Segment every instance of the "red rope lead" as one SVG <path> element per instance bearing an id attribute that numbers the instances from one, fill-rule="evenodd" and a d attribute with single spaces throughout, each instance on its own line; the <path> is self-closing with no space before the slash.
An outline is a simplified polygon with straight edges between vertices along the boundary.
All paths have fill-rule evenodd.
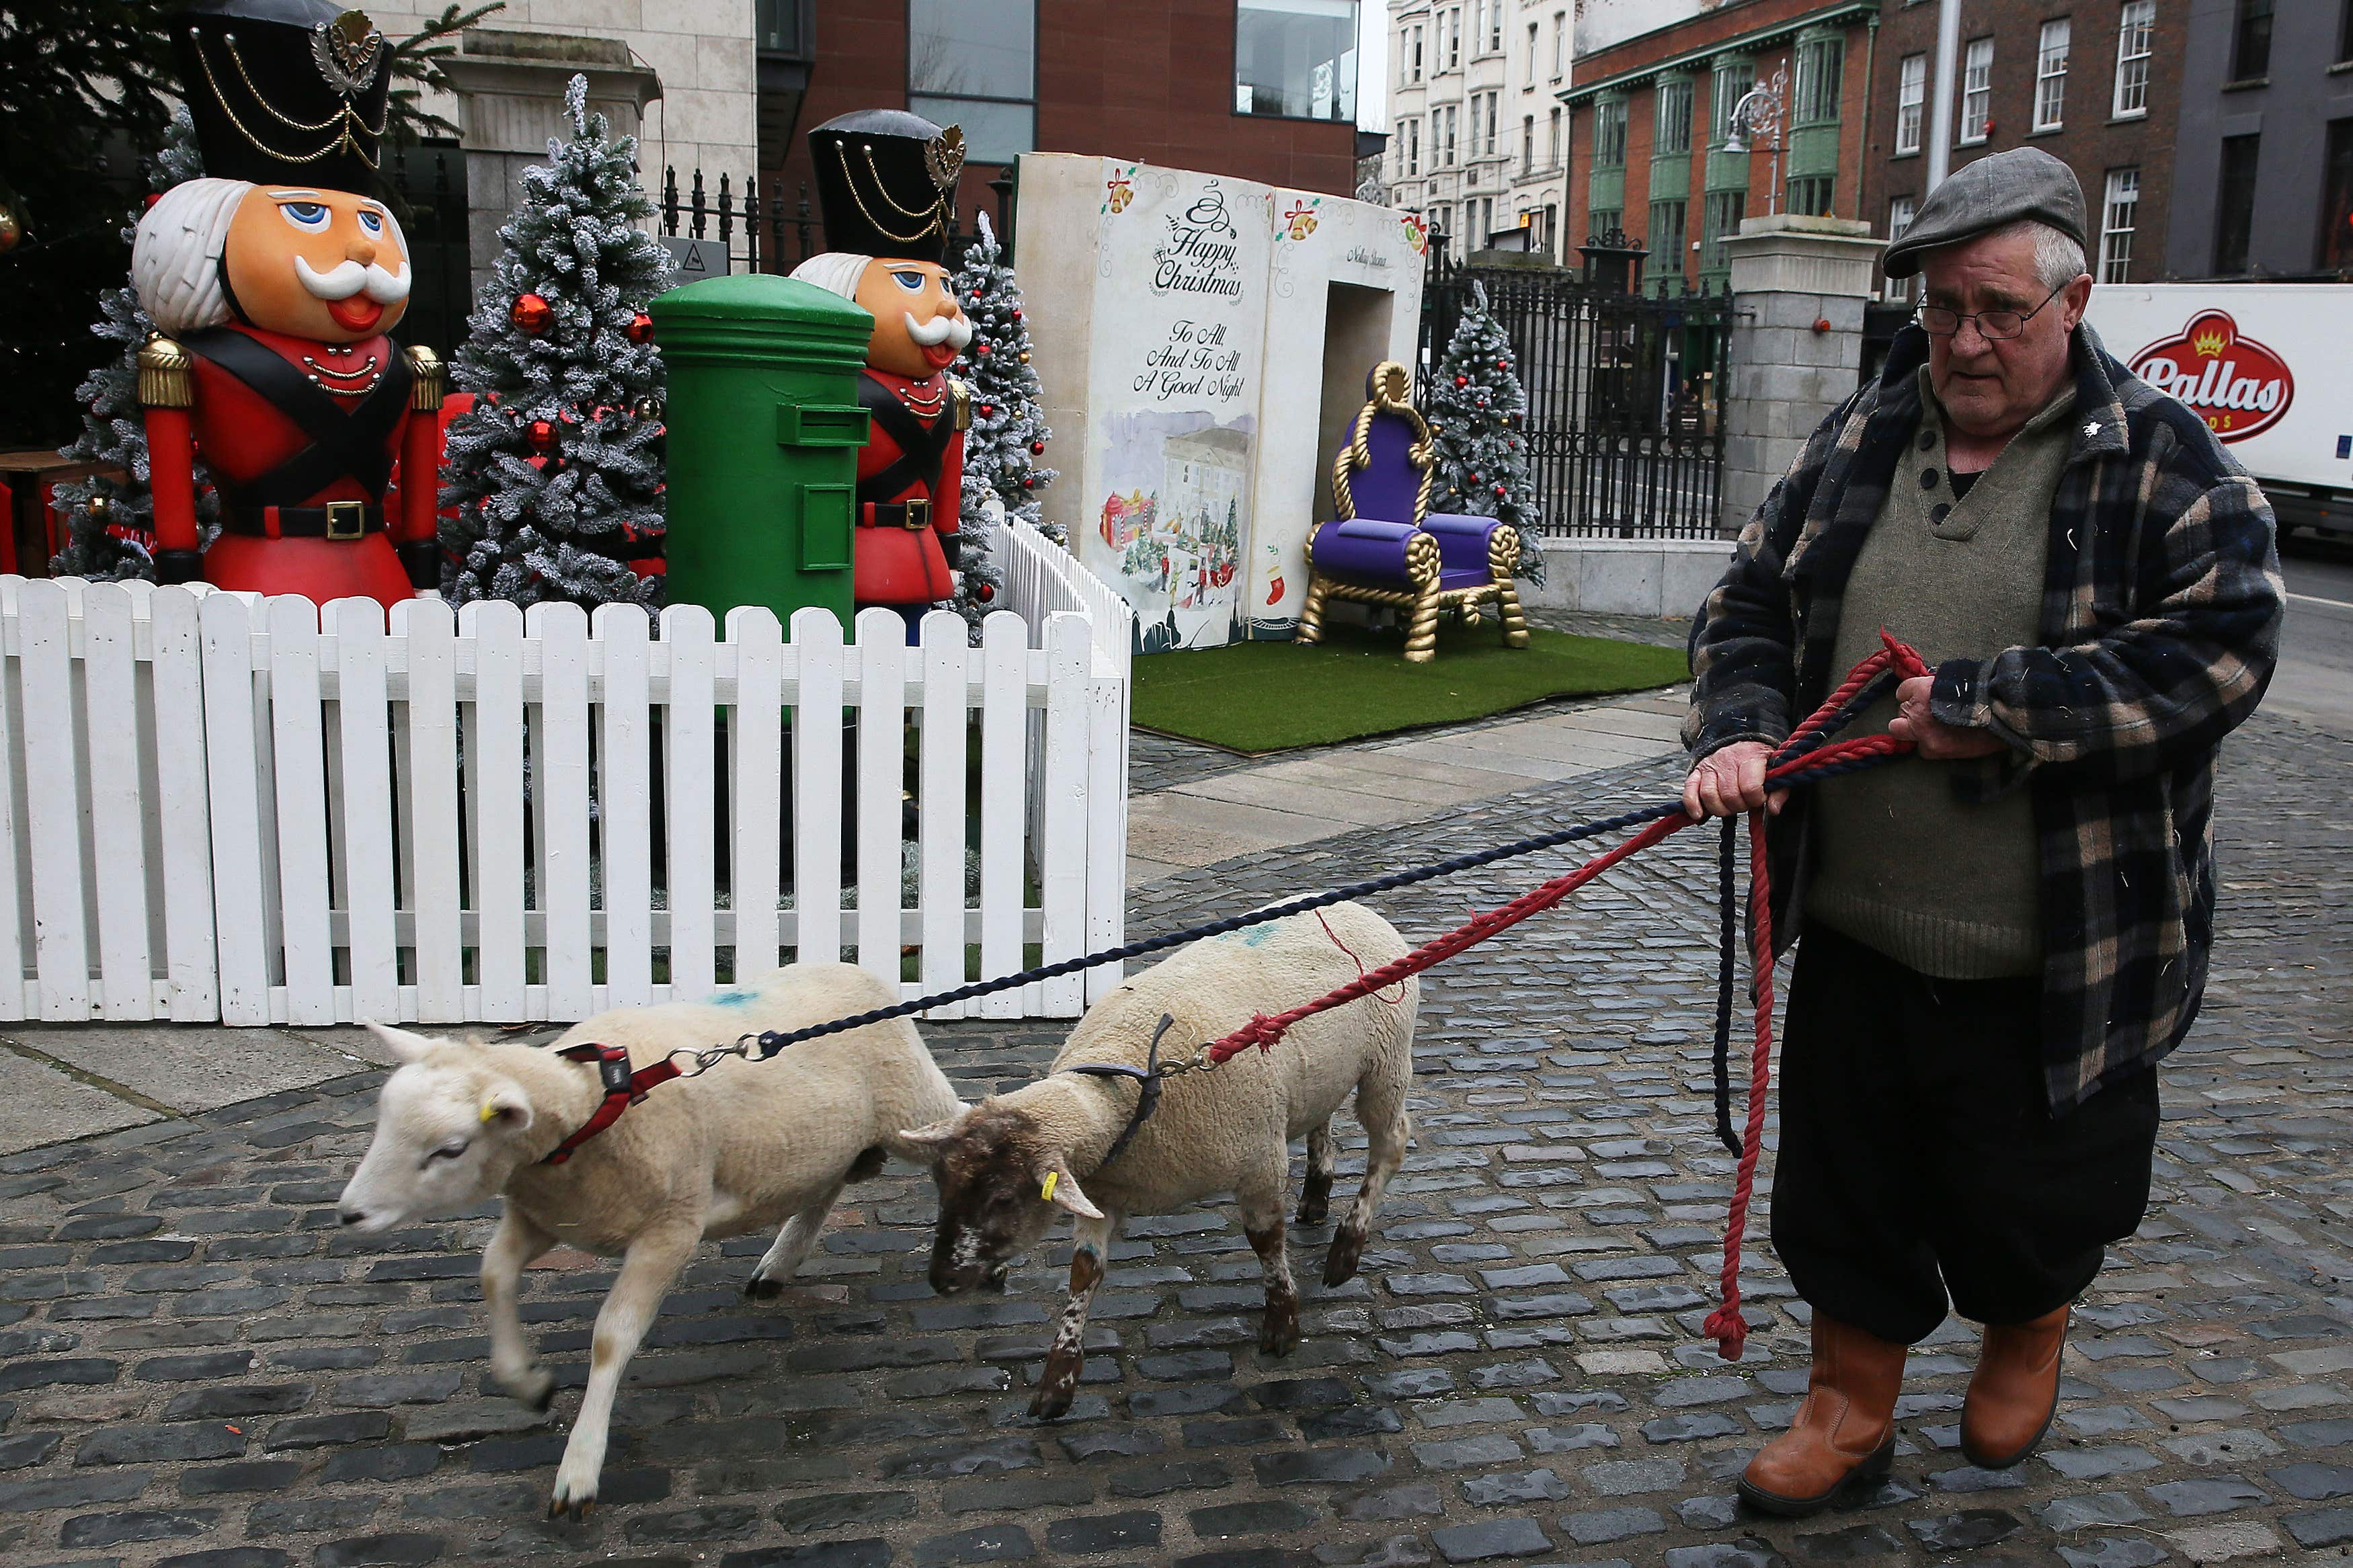
<path id="1" fill-rule="evenodd" d="M 1746 1221 L 1763 1137 L 1769 1089 L 1774 999 L 1772 980 L 1773 962 L 1765 812 L 1749 813 L 1753 921 L 1752 951 L 1755 978 L 1755 1040 L 1746 1122 L 1727 1220 L 1720 1279 L 1723 1304 L 1706 1321 L 1704 1331 L 1717 1342 L 1721 1358 L 1736 1363 L 1743 1353 L 1748 1328 L 1740 1310 L 1739 1271 Z"/>
<path id="2" fill-rule="evenodd" d="M 1403 981 L 1557 903 L 1609 868 L 1694 823 L 1687 816 L 1656 819 L 1631 837 L 1567 873 L 1367 973 L 1360 976 L 1324 995 L 1274 1016 L 1261 1015 L 1204 1048 L 1203 1055 L 1215 1066 L 1252 1047 L 1265 1052 L 1297 1022 Z M 1740 1359 L 1748 1328 L 1740 1310 L 1738 1270 L 1769 1096 L 1774 1006 L 1772 936 L 1765 811 L 1749 813 L 1755 1038 L 1746 1127 L 1728 1214 L 1721 1275 L 1722 1304 L 1704 1324 L 1725 1361 Z M 1912 744 L 1884 732 L 1799 750 L 1817 734 L 1845 721 L 1839 711 L 1885 670 L 1908 679 L 1930 673 L 1915 650 L 1882 631 L 1883 647 L 1863 660 L 1776 752 L 1766 776 L 1768 783 L 1856 758 L 1909 753 Z"/>
<path id="3" fill-rule="evenodd" d="M 1254 1046 L 1263 1051 L 1281 1039 L 1290 1027 L 1308 1017 L 1394 984 L 1456 954 L 1534 914 L 1552 907 L 1608 868 L 1693 823 L 1688 816 L 1673 816 L 1654 821 L 1630 838 L 1562 877 L 1547 882 L 1513 900 L 1318 998 L 1275 1016 L 1256 1015 L 1250 1022 L 1206 1047 L 1204 1053 L 1214 1066 Z"/>

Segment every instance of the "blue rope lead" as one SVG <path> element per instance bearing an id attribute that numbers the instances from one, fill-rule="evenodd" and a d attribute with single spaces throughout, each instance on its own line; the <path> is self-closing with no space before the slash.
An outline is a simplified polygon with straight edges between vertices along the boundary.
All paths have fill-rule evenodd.
<path id="1" fill-rule="evenodd" d="M 979 981 L 845 1018 L 788 1031 L 767 1031 L 743 1037 L 740 1042 L 754 1046 L 759 1059 L 767 1060 L 787 1047 L 1117 962 L 1123 962 L 1303 912 L 1478 868 L 1502 860 L 1622 831 L 1683 813 L 1685 807 L 1677 799 L 1305 896 L 1251 911 L 989 980 Z M 1777 787 L 1798 788 L 1895 760 L 1892 754 L 1868 754 L 1823 764 L 1777 780 Z"/>

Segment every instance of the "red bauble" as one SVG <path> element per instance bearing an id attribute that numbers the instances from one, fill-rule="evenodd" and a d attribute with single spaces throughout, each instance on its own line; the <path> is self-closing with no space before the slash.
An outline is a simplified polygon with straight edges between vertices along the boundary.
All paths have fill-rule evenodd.
<path id="1" fill-rule="evenodd" d="M 987 355 L 991 351 L 991 345 L 985 342 L 980 342 L 974 344 L 974 352 L 979 355 Z"/>
<path id="2" fill-rule="evenodd" d="M 652 341 L 654 331 L 653 321 L 649 314 L 641 310 L 635 313 L 624 331 L 627 338 L 632 344 L 643 344 Z"/>
<path id="3" fill-rule="evenodd" d="M 543 419 L 534 419 L 527 427 L 527 442 L 534 452 L 544 454 L 552 451 L 556 444 L 556 427 L 553 422 Z"/>
<path id="4" fill-rule="evenodd" d="M 1467 386 L 1469 379 L 1466 374 L 1458 374 L 1454 379 L 1454 384 L 1458 387 Z"/>
<path id="5" fill-rule="evenodd" d="M 995 410 L 993 405 L 979 405 L 978 412 L 982 417 L 988 417 L 993 416 Z"/>
<path id="6" fill-rule="evenodd" d="M 1045 448 L 1043 440 L 1032 441 L 1029 445 L 1029 450 L 1033 455 L 1041 454 Z"/>
<path id="7" fill-rule="evenodd" d="M 1470 474 L 1471 482 L 1474 483 L 1484 483 L 1483 479 L 1482 476 L 1476 473 Z"/>
<path id="8" fill-rule="evenodd" d="M 535 292 L 525 292 L 518 297 L 511 310 L 511 321 L 517 329 L 530 335 L 536 336 L 545 331 L 553 319 L 553 308 L 545 298 Z"/>
<path id="9" fill-rule="evenodd" d="M 1495 363 L 1495 368 L 1500 372 L 1508 370 L 1509 366 L 1508 360 L 1499 359 Z"/>
<path id="10" fill-rule="evenodd" d="M 1035 488 L 1036 481 L 1033 476 L 1024 476 L 1022 483 L 1024 489 L 1030 489 Z"/>
<path id="11" fill-rule="evenodd" d="M 991 602 L 996 595 L 996 590 L 993 584 L 983 583 L 976 587 L 975 595 L 978 602 L 985 604 Z"/>
<path id="12" fill-rule="evenodd" d="M 1023 320 L 1023 311 L 1018 307 L 1011 311 L 1011 319 L 1017 321 Z"/>
<path id="13" fill-rule="evenodd" d="M 1506 487 L 1501 484 L 1493 486 L 1493 493 L 1500 498 L 1507 494 Z"/>

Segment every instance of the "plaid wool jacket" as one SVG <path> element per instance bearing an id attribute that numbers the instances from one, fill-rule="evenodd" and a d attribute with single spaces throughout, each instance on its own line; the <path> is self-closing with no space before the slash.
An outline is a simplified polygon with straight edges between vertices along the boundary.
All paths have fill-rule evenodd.
<path id="1" fill-rule="evenodd" d="M 2215 900 L 2211 835 L 2212 783 L 2219 742 L 2255 708 L 2274 668 L 2284 604 L 2273 512 L 2259 489 L 2187 406 L 2135 377 L 2082 324 L 2071 344 L 2077 395 L 2073 444 L 2052 501 L 2038 647 L 2008 648 L 1989 660 L 1952 659 L 1935 669 L 1932 710 L 1944 723 L 1993 730 L 2011 749 L 1982 762 L 1894 764 L 1921 771 L 1921 787 L 1950 787 L 1965 800 L 2030 789 L 2039 849 L 2043 958 L 2042 1048 L 2048 1099 L 2054 1116 L 2173 1049 L 2193 1021 L 2203 994 Z M 1691 635 L 1695 689 L 1683 738 L 1696 758 L 1741 739 L 1778 742 L 1846 673 L 1830 668 L 1845 582 L 1922 413 L 1916 370 L 1927 357 L 1927 335 L 1915 323 L 1896 336 L 1883 374 L 1828 416 L 1742 533 L 1732 565 L 1704 603 Z M 1806 858 L 1805 802 L 1794 796 L 1769 833 L 1777 935 L 1797 936 Z"/>

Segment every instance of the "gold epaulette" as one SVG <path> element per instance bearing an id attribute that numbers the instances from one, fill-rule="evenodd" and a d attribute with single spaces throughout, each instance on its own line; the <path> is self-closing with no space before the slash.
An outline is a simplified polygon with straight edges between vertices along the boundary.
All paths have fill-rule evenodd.
<path id="1" fill-rule="evenodd" d="M 183 346 L 158 332 L 148 339 L 136 356 L 138 396 L 143 407 L 185 409 L 193 405 L 193 358 Z"/>
<path id="2" fill-rule="evenodd" d="M 412 408 L 416 412 L 438 413 L 446 395 L 448 383 L 448 367 L 431 349 L 422 346 L 409 346 L 404 350 L 413 374 Z"/>
<path id="3" fill-rule="evenodd" d="M 947 379 L 953 405 L 953 429 L 959 431 L 968 430 L 972 423 L 971 389 L 968 384 L 957 378 L 952 376 Z"/>

